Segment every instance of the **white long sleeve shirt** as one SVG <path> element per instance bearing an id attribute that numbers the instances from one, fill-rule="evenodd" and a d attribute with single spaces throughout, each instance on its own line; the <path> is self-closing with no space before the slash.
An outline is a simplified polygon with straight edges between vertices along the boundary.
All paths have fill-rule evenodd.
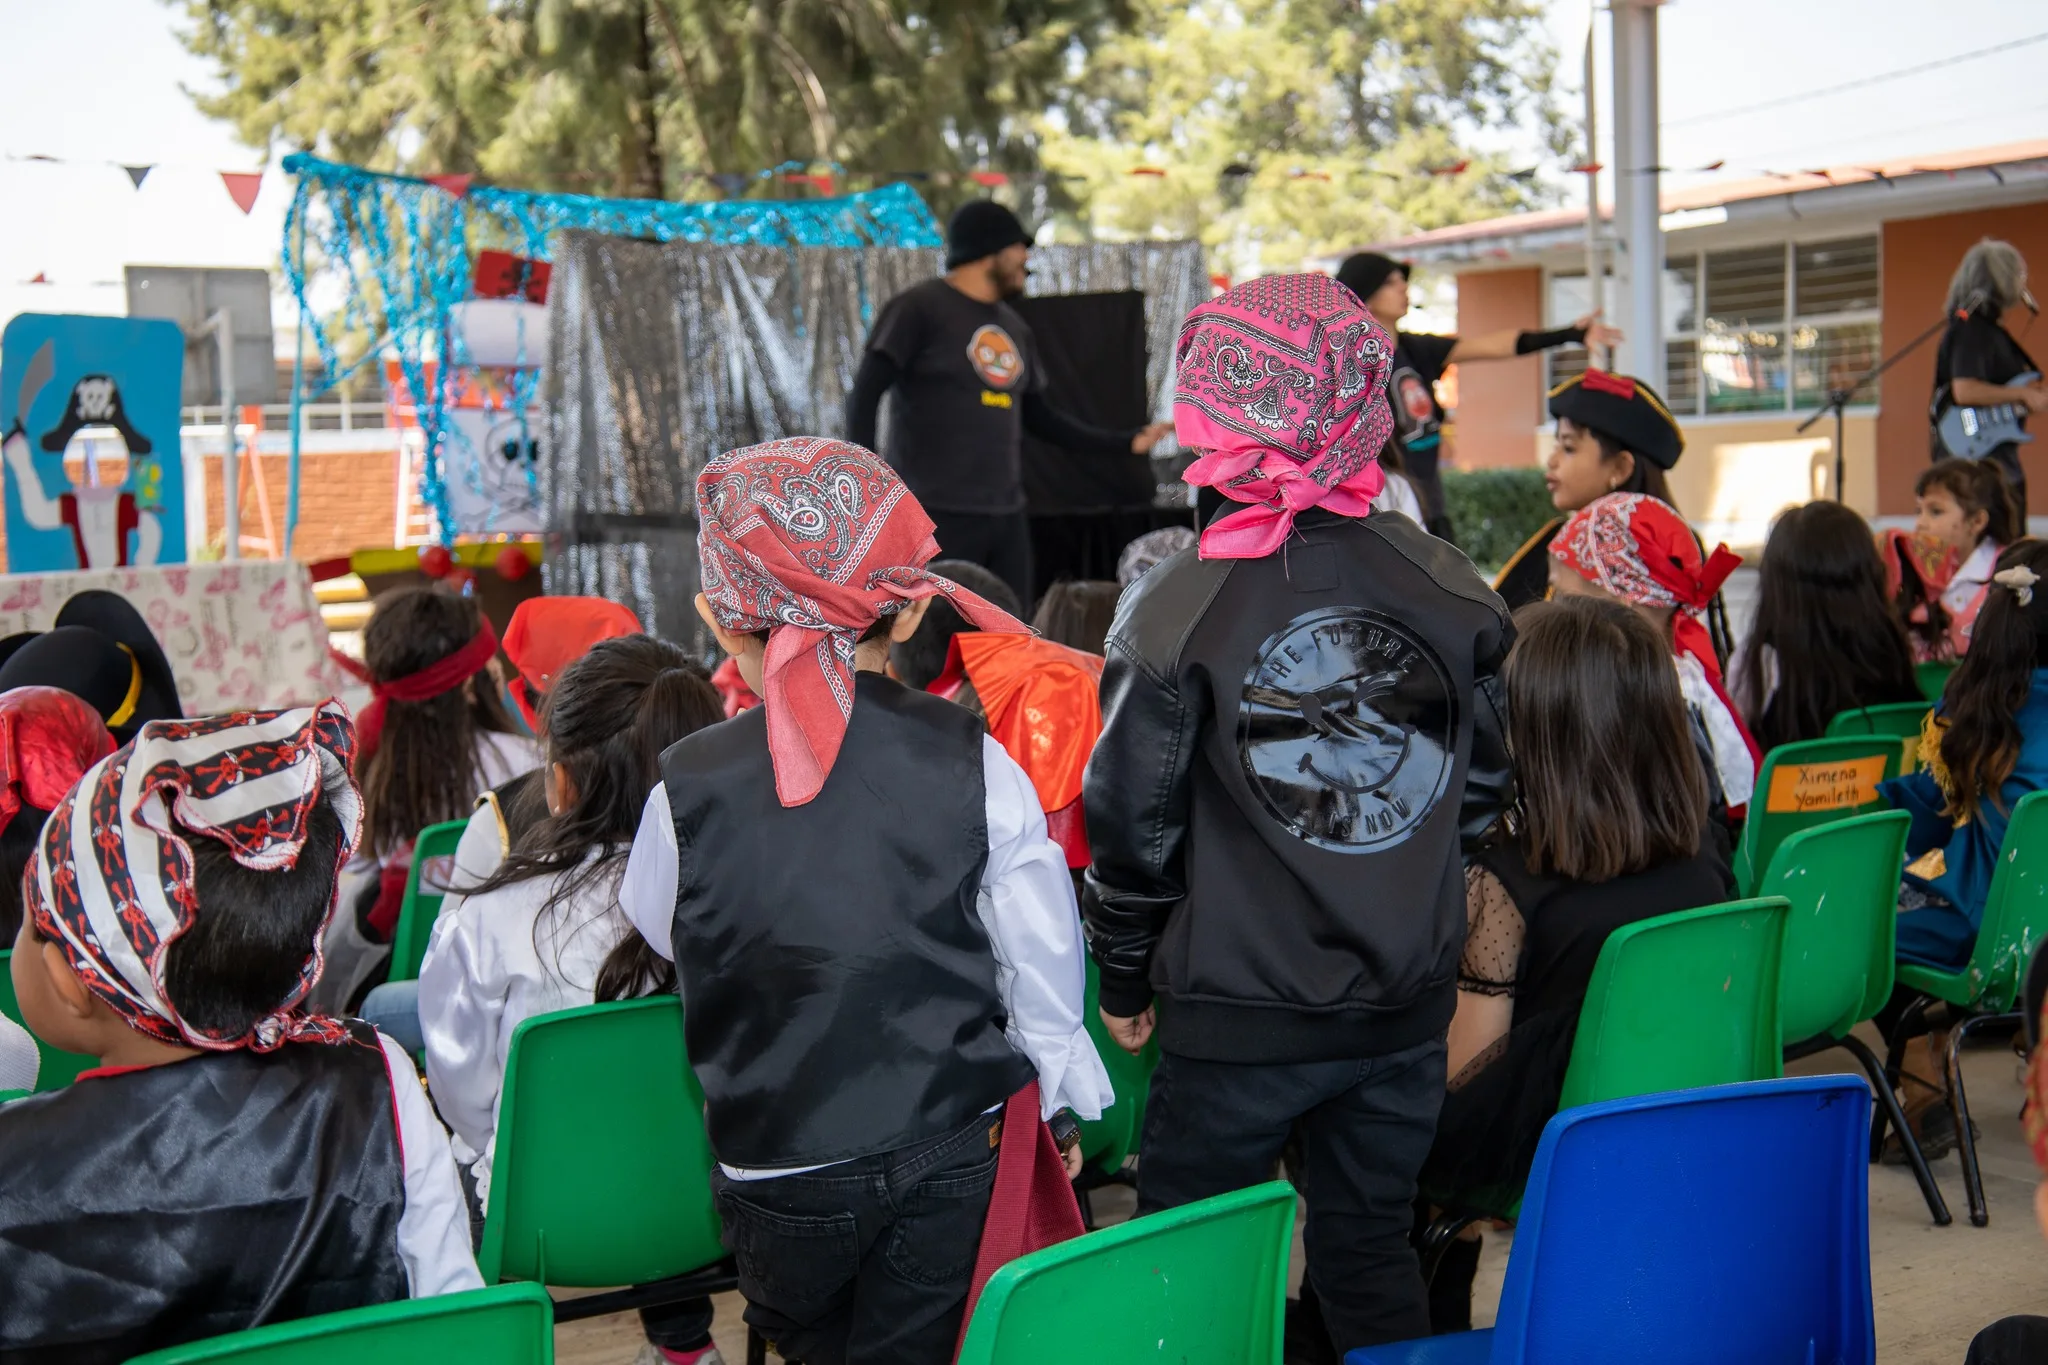
<path id="1" fill-rule="evenodd" d="M 474 1174 L 480 1199 L 487 1202 L 498 1112 L 512 1034 L 520 1023 L 535 1015 L 592 1004 L 598 970 L 630 928 L 617 906 L 616 875 L 601 876 L 553 909 L 545 908 L 559 877 L 535 877 L 479 895 L 450 894 L 434 929 L 420 970 L 418 1006 L 429 1082 L 437 1106 L 453 1132 L 455 1156 Z M 457 877 L 456 885 L 476 885 Z M 585 864 L 600 855 L 593 849 Z"/>
<path id="2" fill-rule="evenodd" d="M 998 990 L 1007 1014 L 1006 1037 L 1038 1071 L 1043 1118 L 1066 1106 L 1083 1118 L 1096 1119 L 1114 1100 L 1111 1084 L 1084 1021 L 1085 961 L 1077 904 L 1063 852 L 1048 836 L 1042 810 L 1027 775 L 993 738 L 983 735 L 983 770 L 989 851 L 976 908 L 996 960 Z M 672 933 L 678 886 L 678 854 L 668 793 L 659 783 L 648 798 L 620 888 L 620 905 L 626 917 L 655 951 L 673 961 Z M 751 1171 L 722 1167 L 732 1179 L 759 1178 L 801 1170 Z"/>
<path id="3" fill-rule="evenodd" d="M 436 1116 L 409 1057 L 397 1042 L 379 1033 L 393 1097 L 394 1119 L 401 1153 L 404 1202 L 396 1237 L 398 1254 L 408 1276 L 409 1298 L 423 1298 L 484 1287 L 469 1240 L 469 1213 L 461 1191 L 447 1133 Z"/>

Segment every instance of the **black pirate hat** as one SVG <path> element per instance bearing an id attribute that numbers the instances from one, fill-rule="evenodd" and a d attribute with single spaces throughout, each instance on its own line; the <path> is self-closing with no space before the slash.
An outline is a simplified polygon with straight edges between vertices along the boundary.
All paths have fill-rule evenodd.
<path id="1" fill-rule="evenodd" d="M 131 455 L 151 454 L 152 443 L 131 424 L 125 412 L 118 388 L 111 377 L 103 374 L 91 374 L 80 378 L 74 386 L 63 417 L 56 426 L 42 437 L 41 446 L 46 452 L 61 453 L 79 430 L 89 426 L 110 426 L 121 435 Z"/>
<path id="2" fill-rule="evenodd" d="M 1674 467 L 1685 446 L 1682 431 L 1657 392 L 1642 380 L 1598 370 L 1589 370 L 1556 386 L 1549 392 L 1548 409 L 1552 418 L 1567 418 L 1579 425 L 1606 436 L 1665 471 Z"/>
<path id="3" fill-rule="evenodd" d="M 182 718 L 175 677 L 159 642 L 131 604 L 117 593 L 90 589 L 66 600 L 49 632 L 24 632 L 0 639 L 0 692 L 18 686 L 39 685 L 58 687 L 80 697 L 98 711 L 118 742 L 126 743 L 147 720 Z"/>

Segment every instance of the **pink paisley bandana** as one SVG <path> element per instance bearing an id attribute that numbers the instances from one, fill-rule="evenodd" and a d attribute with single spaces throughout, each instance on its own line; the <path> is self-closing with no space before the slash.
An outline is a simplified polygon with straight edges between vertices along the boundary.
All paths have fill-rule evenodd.
<path id="1" fill-rule="evenodd" d="M 1201 535 L 1199 554 L 1203 559 L 1264 557 L 1282 546 L 1297 514 L 1319 505 L 1344 516 L 1365 517 L 1385 482 L 1376 460 L 1394 425 L 1385 390 L 1394 344 L 1349 291 L 1327 276 L 1312 274 L 1256 278 L 1189 312 L 1177 345 L 1176 433 L 1181 444 L 1200 454 L 1183 476 L 1190 485 L 1212 487 L 1245 507 L 1213 521 Z"/>
<path id="2" fill-rule="evenodd" d="M 1720 679 L 1719 662 L 1700 618 L 1720 588 L 1742 560 L 1723 544 L 1704 560 L 1689 527 L 1670 506 L 1655 497 L 1636 493 L 1615 493 L 1601 497 L 1572 515 L 1550 543 L 1551 555 L 1615 597 L 1637 605 L 1678 608 L 1673 620 L 1675 648 L 1698 659 L 1711 681 Z"/>
<path id="3" fill-rule="evenodd" d="M 238 1037 L 210 1036 L 184 1021 L 163 991 L 167 950 L 204 910 L 196 903 L 191 837 L 220 840 L 241 865 L 258 870 L 291 869 L 305 847 L 308 814 L 325 794 L 343 829 L 336 869 L 352 856 L 362 827 L 362 801 L 350 774 L 355 748 L 355 732 L 341 704 L 331 700 L 317 707 L 279 712 L 242 712 L 189 721 L 151 721 L 130 744 L 96 763 L 50 815 L 24 888 L 25 907 L 42 939 L 58 945 L 81 981 L 138 1032 L 167 1044 L 205 1049 L 270 1051 L 289 1041 L 339 1043 L 349 1036 L 340 1021 L 295 1010 L 321 972 L 320 934 L 310 941 L 298 984 L 274 1011 Z"/>
<path id="4" fill-rule="evenodd" d="M 853 704 L 855 643 L 874 622 L 921 598 L 943 593 L 977 630 L 1026 633 L 1030 629 L 984 599 L 923 568 L 939 551 L 930 519 L 890 467 L 861 446 L 820 438 L 791 438 L 724 453 L 709 463 L 696 481 L 702 589 L 721 628 L 736 634 L 770 630 L 763 668 L 763 699 L 778 796 L 784 807 L 806 804 L 821 790 L 841 747 Z"/>

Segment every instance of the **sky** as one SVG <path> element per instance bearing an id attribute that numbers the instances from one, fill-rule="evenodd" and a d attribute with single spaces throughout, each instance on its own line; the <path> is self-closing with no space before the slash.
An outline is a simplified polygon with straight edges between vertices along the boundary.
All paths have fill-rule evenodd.
<path id="1" fill-rule="evenodd" d="M 228 196 L 217 172 L 263 170 L 266 157 L 196 111 L 184 90 L 210 87 L 212 72 L 177 43 L 180 10 L 156 0 L 0 0 L 0 204 L 0 320 L 22 311 L 123 312 L 123 263 L 277 266 L 290 185 L 272 166 L 252 213 L 244 216 Z M 2048 32 L 2048 6 L 2032 0 L 1732 0 L 1674 0 L 1660 11 L 1663 162 L 1678 168 L 1725 160 L 1721 178 L 1911 155 L 2048 136 L 2048 40 L 1936 70 L 1749 113 L 1728 112 Z M 1576 92 L 1589 11 L 1588 0 L 1549 0 L 1546 19 L 1568 83 Z M 139 191 L 121 166 L 156 165 Z M 1601 122 L 1612 128 L 1602 75 Z M 1516 130 L 1500 130 L 1507 146 L 1524 140 Z M 1674 186 L 1714 177 L 1674 176 Z M 1603 14 L 1599 64 L 1606 62 Z"/>

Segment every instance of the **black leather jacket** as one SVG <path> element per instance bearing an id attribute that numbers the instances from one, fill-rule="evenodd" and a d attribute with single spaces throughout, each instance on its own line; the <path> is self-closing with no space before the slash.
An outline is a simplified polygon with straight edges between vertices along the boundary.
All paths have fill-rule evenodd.
<path id="1" fill-rule="evenodd" d="M 1162 995 L 1161 1046 L 1184 1055 L 1243 1063 L 1381 1056 L 1424 1040 L 1448 1026 L 1465 923 L 1461 858 L 1513 799 L 1497 673 L 1514 636 L 1509 612 L 1461 553 L 1397 514 L 1358 521 L 1315 510 L 1300 517 L 1284 550 L 1262 560 L 1202 560 L 1191 550 L 1160 564 L 1124 595 L 1110 636 L 1101 693 L 1105 728 L 1086 771 L 1085 800 L 1092 855 L 1082 903 L 1106 1012 L 1129 1017 Z"/>

